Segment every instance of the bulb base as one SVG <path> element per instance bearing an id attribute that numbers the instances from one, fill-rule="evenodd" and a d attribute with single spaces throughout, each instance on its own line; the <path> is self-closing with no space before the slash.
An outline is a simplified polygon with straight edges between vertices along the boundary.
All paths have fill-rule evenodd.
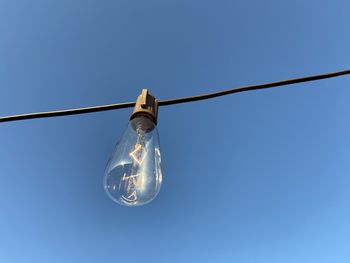
<path id="1" fill-rule="evenodd" d="M 157 124 L 158 105 L 158 101 L 155 97 L 150 94 L 149 94 L 147 89 L 143 89 L 141 94 L 138 97 L 135 105 L 134 110 L 129 120 L 131 120 L 135 118 L 135 117 L 144 116 L 149 118 L 155 123 L 153 124 Z"/>

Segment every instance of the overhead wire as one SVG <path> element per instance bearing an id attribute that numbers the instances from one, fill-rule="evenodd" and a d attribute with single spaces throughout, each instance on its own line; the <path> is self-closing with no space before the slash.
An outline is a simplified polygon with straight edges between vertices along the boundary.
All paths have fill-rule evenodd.
<path id="1" fill-rule="evenodd" d="M 205 100 L 227 95 L 241 92 L 279 87 L 294 84 L 307 82 L 336 77 L 350 74 L 350 70 L 345 70 L 341 71 L 333 72 L 318 75 L 314 75 L 267 83 L 246 86 L 200 95 L 174 99 L 160 100 L 158 104 L 160 106 L 165 106 L 196 101 Z M 71 109 L 42 112 L 31 113 L 8 116 L 0 117 L 0 122 L 6 122 L 31 119 L 73 115 L 105 111 L 127 108 L 134 107 L 136 102 L 127 102 L 125 103 L 112 104 L 88 107 Z"/>

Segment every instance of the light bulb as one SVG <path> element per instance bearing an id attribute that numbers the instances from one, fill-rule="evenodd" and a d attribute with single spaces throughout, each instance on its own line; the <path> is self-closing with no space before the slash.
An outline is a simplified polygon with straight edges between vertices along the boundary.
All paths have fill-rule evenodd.
<path id="1" fill-rule="evenodd" d="M 144 89 L 142 93 L 139 97 L 127 128 L 111 156 L 106 167 L 104 178 L 104 188 L 108 196 L 114 201 L 120 204 L 128 206 L 139 206 L 148 203 L 154 199 L 160 190 L 162 180 L 161 159 L 158 132 L 156 126 L 157 100 L 146 92 L 148 91 Z M 142 101 L 148 102 L 143 104 Z"/>

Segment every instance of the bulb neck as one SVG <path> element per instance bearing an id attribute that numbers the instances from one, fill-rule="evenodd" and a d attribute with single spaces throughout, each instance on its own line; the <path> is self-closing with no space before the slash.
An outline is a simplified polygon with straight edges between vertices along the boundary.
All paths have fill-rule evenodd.
<path id="1" fill-rule="evenodd" d="M 148 118 L 152 120 L 156 125 L 157 123 L 158 105 L 158 101 L 155 97 L 150 94 L 149 94 L 147 89 L 143 89 L 141 94 L 138 97 L 135 105 L 134 110 L 129 120 L 131 120 L 137 117 L 143 116 Z"/>

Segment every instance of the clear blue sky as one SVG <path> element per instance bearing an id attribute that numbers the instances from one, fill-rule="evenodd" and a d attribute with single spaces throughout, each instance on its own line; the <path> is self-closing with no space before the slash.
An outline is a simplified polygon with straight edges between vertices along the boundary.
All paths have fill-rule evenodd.
<path id="1" fill-rule="evenodd" d="M 115 143 L 126 127 L 131 109 L 83 115 L 0 124 L 0 262 L 70 263 L 83 262 L 208 262 L 271 263 L 350 262 L 350 256 L 350 102 L 350 77 L 333 79 L 270 90 L 242 93 L 213 100 L 160 108 L 158 129 L 160 134 L 164 181 L 159 195 L 153 202 L 143 207 L 129 208 L 114 204 L 104 193 L 102 182 L 105 165 Z M 239 86 L 345 69 L 350 66 L 350 2 L 346 0 L 242 1 L 184 1 L 180 0 L 116 1 L 28 1 L 0 0 L 0 115 L 4 115 L 133 101 L 145 86 L 159 99 L 187 96 Z"/>

